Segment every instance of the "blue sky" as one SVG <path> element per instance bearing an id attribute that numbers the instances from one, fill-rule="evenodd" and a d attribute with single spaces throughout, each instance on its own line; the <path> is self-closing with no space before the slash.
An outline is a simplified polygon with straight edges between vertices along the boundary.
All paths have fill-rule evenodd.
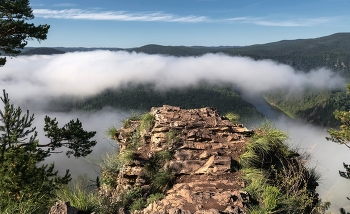
<path id="1" fill-rule="evenodd" d="M 314 38 L 328 35 L 339 32 L 348 32 L 350 25 L 350 0 L 344 0 L 267 0 L 263 1 L 249 0 L 107 0 L 95 1 L 87 0 L 30 0 L 36 18 L 32 21 L 37 24 L 47 24 L 51 25 L 47 41 L 40 43 L 31 40 L 28 46 L 38 46 L 53 47 L 57 46 L 70 47 L 118 47 L 125 48 L 136 47 L 148 44 L 173 45 L 187 45 L 218 46 L 222 45 L 241 46 L 266 43 L 276 41 L 293 39 Z"/>

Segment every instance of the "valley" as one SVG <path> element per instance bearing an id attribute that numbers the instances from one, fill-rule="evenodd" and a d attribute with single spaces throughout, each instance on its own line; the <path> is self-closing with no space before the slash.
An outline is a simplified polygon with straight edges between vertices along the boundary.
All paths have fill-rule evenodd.
<path id="1" fill-rule="evenodd" d="M 28 53 L 8 62 L 4 69 L 3 85 L 14 97 L 15 103 L 34 112 L 41 121 L 44 114 L 55 115 L 65 121 L 67 115 L 80 118 L 92 130 L 96 130 L 99 143 L 92 155 L 85 160 L 80 161 L 62 160 L 57 155 L 47 159 L 48 163 L 52 161 L 57 162 L 57 169 L 63 172 L 69 162 L 73 177 L 87 172 L 91 177 L 100 176 L 96 164 L 102 152 L 118 150 L 112 141 L 106 139 L 105 133 L 109 126 L 121 127 L 121 121 L 128 117 L 144 113 L 153 107 L 168 105 L 177 106 L 183 109 L 196 109 L 213 106 L 222 116 L 232 112 L 240 116 L 238 122 L 253 130 L 264 120 L 268 120 L 277 128 L 290 133 L 288 143 L 292 148 L 298 147 L 300 153 L 311 153 L 311 158 L 308 167 L 317 167 L 323 177 L 317 190 L 323 200 L 328 200 L 332 203 L 331 210 L 334 211 L 339 207 L 347 208 L 347 188 L 350 184 L 344 179 L 340 177 L 338 171 L 343 169 L 342 162 L 348 163 L 348 151 L 342 147 L 325 140 L 328 128 L 340 126 L 333 118 L 333 110 L 347 110 L 349 105 L 345 89 L 348 78 L 347 61 L 337 55 L 337 51 L 343 51 L 346 57 L 346 49 L 340 48 L 346 44 L 348 34 L 337 34 L 325 38 L 303 41 L 286 41 L 249 47 L 170 47 L 151 45 L 133 49 L 97 49 L 73 48 L 41 49 L 29 48 Z M 329 65 L 321 53 L 323 49 L 331 50 L 327 54 L 333 61 Z M 25 87 L 32 89 L 22 93 L 16 93 L 15 88 Z M 332 160 L 323 157 L 328 153 L 337 154 Z M 18 65 L 29 68 L 24 73 L 17 69 Z M 87 63 L 83 64 L 76 63 L 76 58 Z M 293 46 L 301 48 L 297 52 L 292 50 Z M 39 140 L 45 142 L 45 137 L 41 134 Z M 315 44 L 304 48 L 300 47 L 307 44 Z M 40 123 L 34 125 L 42 130 Z M 36 96 L 39 89 L 42 96 Z M 345 39 L 340 44 L 339 39 Z M 305 55 L 312 56 L 312 60 Z"/>

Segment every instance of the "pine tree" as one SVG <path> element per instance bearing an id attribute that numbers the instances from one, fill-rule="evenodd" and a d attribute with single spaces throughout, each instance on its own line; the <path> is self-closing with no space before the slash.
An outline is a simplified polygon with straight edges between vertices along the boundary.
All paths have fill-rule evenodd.
<path id="1" fill-rule="evenodd" d="M 51 140 L 46 144 L 40 144 L 36 138 L 37 136 L 36 128 L 31 126 L 35 115 L 29 115 L 29 111 L 23 115 L 20 107 L 15 108 L 10 102 L 8 95 L 4 89 L 3 96 L 0 98 L 4 105 L 4 109 L 0 111 L 0 199 L 6 198 L 13 201 L 19 200 L 23 201 L 35 198 L 36 203 L 45 204 L 55 196 L 55 190 L 63 184 L 67 184 L 71 179 L 68 169 L 64 176 L 60 177 L 54 169 L 54 164 L 46 165 L 40 163 L 53 153 L 59 153 L 63 151 L 56 151 L 64 146 L 68 148 L 66 156 L 84 157 L 93 151 L 91 149 L 97 142 L 90 139 L 94 136 L 96 132 L 88 132 L 83 129 L 81 122 L 77 119 L 76 121 L 72 120 L 60 129 L 56 120 L 46 116 L 44 129 L 47 137 Z M 0 203 L 0 211 L 4 205 Z"/>
<path id="2" fill-rule="evenodd" d="M 20 53 L 19 49 L 23 49 L 27 44 L 27 40 L 34 39 L 38 40 L 39 42 L 46 39 L 48 31 L 50 27 L 49 25 L 39 25 L 37 26 L 32 23 L 28 23 L 28 21 L 34 19 L 33 11 L 29 5 L 29 0 L 0 0 L 0 51 L 3 51 L 6 55 L 10 56 L 14 56 Z M 0 57 L 0 66 L 3 66 L 6 62 L 6 57 Z"/>

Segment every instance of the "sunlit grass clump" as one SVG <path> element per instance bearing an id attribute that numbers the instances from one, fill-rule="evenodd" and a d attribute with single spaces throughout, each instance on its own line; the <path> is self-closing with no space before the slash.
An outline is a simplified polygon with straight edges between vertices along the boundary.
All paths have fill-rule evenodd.
<path id="1" fill-rule="evenodd" d="M 153 114 L 149 112 L 147 113 L 146 113 L 142 115 L 141 114 L 140 126 L 140 130 L 150 131 L 148 130 L 153 126 L 155 118 Z"/>
<path id="2" fill-rule="evenodd" d="M 71 205 L 82 211 L 89 212 L 94 212 L 98 210 L 100 205 L 99 197 L 98 196 L 96 186 L 96 184 L 94 189 L 90 186 L 94 184 L 89 184 L 89 180 L 85 177 L 80 176 L 72 182 L 70 186 L 64 186 L 57 191 L 57 198 L 62 201 L 69 201 Z"/>
<path id="3" fill-rule="evenodd" d="M 246 152 L 240 156 L 240 163 L 242 167 L 243 177 L 246 184 L 245 190 L 250 194 L 252 203 L 249 204 L 249 212 L 254 214 L 265 213 L 318 213 L 324 213 L 330 203 L 321 203 L 315 191 L 317 185 L 317 181 L 320 177 L 314 169 L 309 169 L 304 166 L 309 156 L 300 155 L 291 149 L 290 149 L 287 143 L 288 138 L 287 134 L 282 131 L 275 129 L 270 123 L 265 123 L 255 131 L 254 135 L 250 140 L 246 148 Z"/>

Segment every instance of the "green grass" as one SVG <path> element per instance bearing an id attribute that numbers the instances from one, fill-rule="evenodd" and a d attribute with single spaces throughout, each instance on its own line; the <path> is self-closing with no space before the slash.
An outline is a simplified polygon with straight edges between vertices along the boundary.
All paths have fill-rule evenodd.
<path id="1" fill-rule="evenodd" d="M 77 179 L 72 182 L 74 183 L 70 186 L 71 187 L 67 186 L 60 188 L 57 192 L 57 198 L 62 201 L 69 201 L 71 205 L 82 211 L 91 212 L 97 211 L 99 207 L 100 202 L 97 193 L 97 189 L 93 190 L 89 190 L 89 184 L 87 178 L 82 177 L 78 177 Z"/>
<path id="2" fill-rule="evenodd" d="M 124 207 L 130 209 L 130 207 L 134 202 L 140 198 L 142 198 L 142 192 L 140 188 L 139 187 L 135 187 L 132 189 L 130 189 L 120 195 L 120 202 L 119 200 L 120 207 Z"/>
<path id="3" fill-rule="evenodd" d="M 175 177 L 174 173 L 169 170 L 159 170 L 155 175 L 154 173 L 152 180 L 151 179 L 152 186 L 155 191 L 162 191 L 168 188 L 173 184 Z"/>
<path id="4" fill-rule="evenodd" d="M 146 113 L 142 115 L 141 114 L 140 129 L 141 130 L 149 131 L 149 129 L 153 126 L 155 119 L 154 115 L 151 113 Z"/>
<path id="5" fill-rule="evenodd" d="M 0 194 L 0 213 L 5 214 L 13 214 L 17 213 L 24 214 L 28 214 L 45 213 L 49 211 L 50 207 L 50 206 L 54 204 L 54 200 L 50 201 L 42 200 L 44 198 L 40 194 L 34 193 L 31 197 L 21 198 L 20 198 L 15 201 L 11 199 L 13 198 L 7 197 L 7 194 Z"/>
<path id="6" fill-rule="evenodd" d="M 276 209 L 278 204 L 278 200 L 280 200 L 281 195 L 281 191 L 278 187 L 274 186 L 267 185 L 265 188 L 263 194 L 262 192 L 263 202 L 264 206 L 266 210 L 271 211 L 275 210 Z"/>
<path id="7" fill-rule="evenodd" d="M 170 129 L 172 130 L 168 130 L 170 131 L 166 133 L 166 142 L 169 147 L 170 147 L 179 142 L 180 138 L 178 135 L 179 135 L 178 131 L 174 129 Z"/>
<path id="8" fill-rule="evenodd" d="M 129 149 L 126 149 L 121 153 L 120 158 L 120 162 L 124 165 L 126 165 L 132 162 L 135 158 L 135 153 L 134 151 Z"/>
<path id="9" fill-rule="evenodd" d="M 147 204 L 147 203 L 143 198 L 139 198 L 137 199 L 131 204 L 130 209 L 131 212 L 135 212 L 134 211 L 143 209 Z"/>
<path id="10" fill-rule="evenodd" d="M 109 127 L 106 131 L 106 135 L 111 138 L 111 139 L 116 140 L 116 135 L 118 131 L 118 129 L 114 126 Z"/>
<path id="11" fill-rule="evenodd" d="M 147 204 L 151 204 L 155 202 L 164 198 L 164 194 L 160 193 L 154 193 L 156 194 L 152 194 L 148 197 L 147 202 Z"/>
<path id="12" fill-rule="evenodd" d="M 113 152 L 108 152 L 104 155 L 102 157 L 102 161 L 101 166 L 102 168 L 112 172 L 118 173 L 123 164 L 121 160 L 120 153 L 120 151 L 118 150 Z"/>
<path id="13" fill-rule="evenodd" d="M 167 161 L 171 160 L 172 156 L 171 152 L 167 150 L 164 150 L 160 151 L 155 154 L 156 156 L 157 161 L 160 165 L 164 165 Z"/>
<path id="14" fill-rule="evenodd" d="M 276 160 L 277 156 L 285 157 L 290 154 L 288 147 L 285 142 L 288 138 L 287 134 L 280 130 L 274 129 L 270 123 L 264 123 L 260 128 L 256 130 L 256 134 L 252 138 L 246 148 L 246 152 L 240 156 L 240 161 L 241 165 L 245 168 L 261 168 L 270 167 Z"/>
<path id="15" fill-rule="evenodd" d="M 102 156 L 101 169 L 102 176 L 101 177 L 101 183 L 102 183 L 110 187 L 115 187 L 116 185 L 116 177 L 117 177 L 120 170 L 123 166 L 124 164 L 119 150 L 114 152 L 108 153 Z"/>
<path id="16" fill-rule="evenodd" d="M 315 170 L 306 168 L 304 165 L 307 160 L 308 156 L 301 155 L 297 157 L 290 155 L 295 153 L 287 144 L 288 137 L 286 133 L 276 129 L 270 123 L 264 123 L 261 127 L 257 128 L 254 135 L 250 140 L 246 148 L 246 152 L 240 156 L 240 163 L 242 167 L 243 177 L 246 184 L 245 190 L 250 194 L 253 203 L 248 207 L 250 213 L 323 213 L 314 211 L 323 206 L 320 200 L 318 204 L 314 204 L 316 197 L 315 189 L 319 176 Z"/>

